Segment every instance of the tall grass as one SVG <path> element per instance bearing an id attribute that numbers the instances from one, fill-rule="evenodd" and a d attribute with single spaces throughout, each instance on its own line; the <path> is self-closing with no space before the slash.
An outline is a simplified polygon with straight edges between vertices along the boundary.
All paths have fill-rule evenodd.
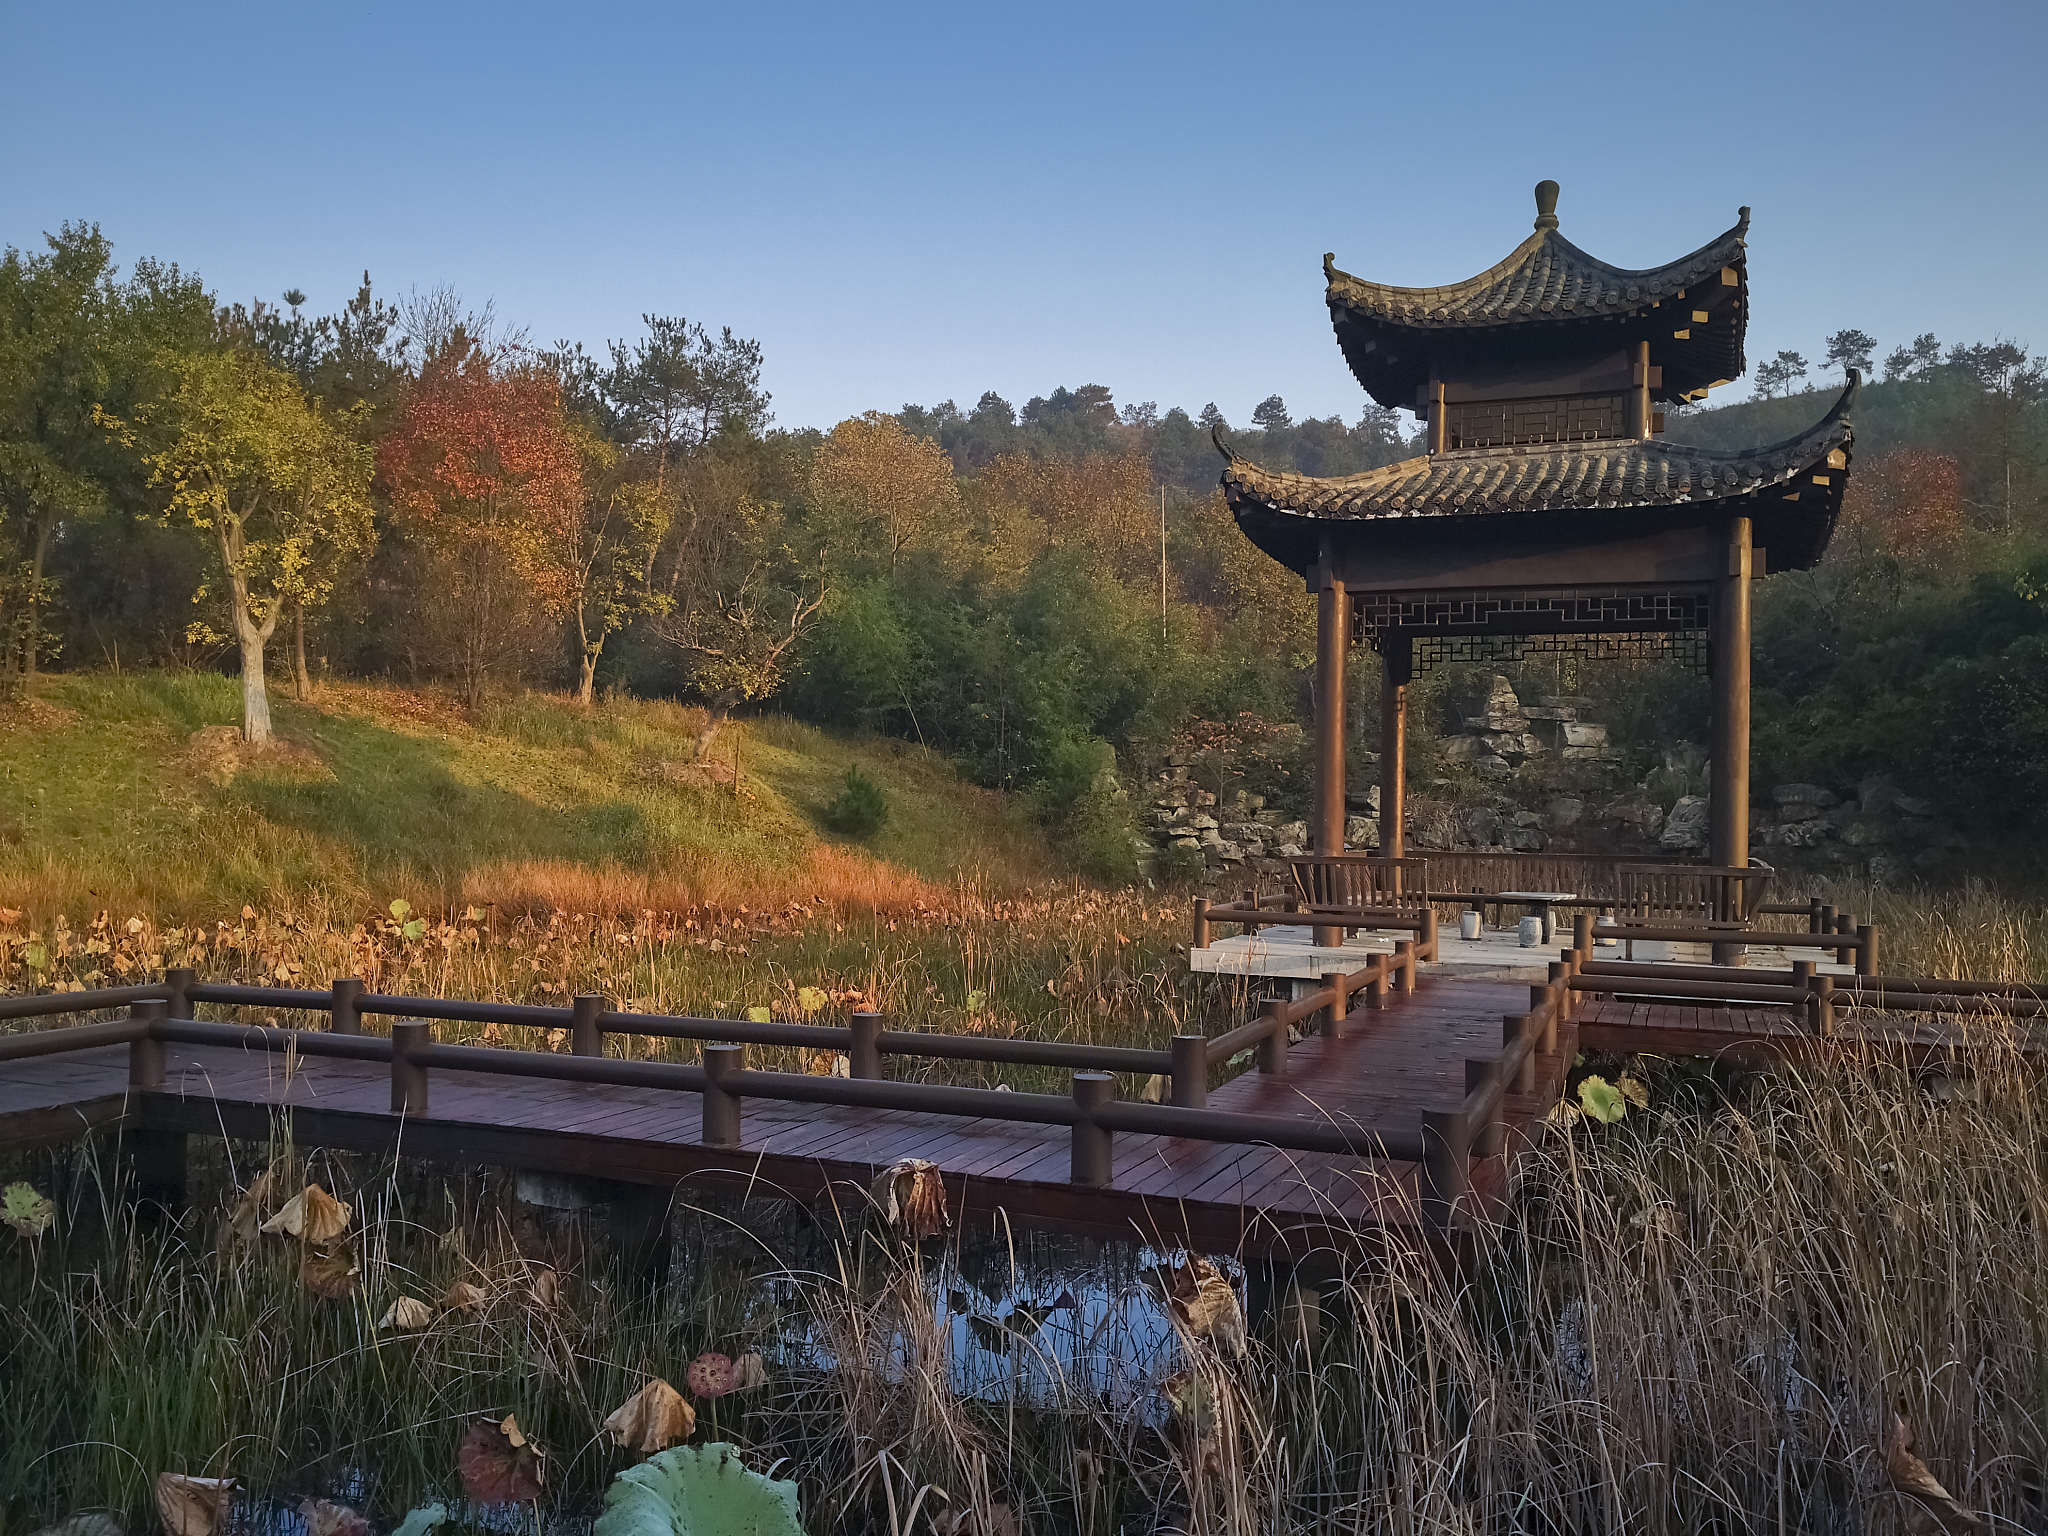
<path id="1" fill-rule="evenodd" d="M 671 1275 L 650 1281 L 585 1232 L 537 1224 L 499 1182 L 322 1158 L 310 1170 L 359 1205 L 360 1291 L 335 1302 L 302 1288 L 289 1242 L 223 1252 L 220 1234 L 233 1193 L 222 1165 L 183 1221 L 152 1228 L 111 1195 L 111 1163 L 71 1152 L 65 1217 L 50 1238 L 0 1243 L 0 1495 L 12 1527 L 98 1504 L 140 1516 L 157 1469 L 235 1475 L 258 1497 L 344 1491 L 387 1518 L 421 1496 L 453 1494 L 455 1441 L 473 1419 L 511 1412 L 551 1450 L 543 1521 L 585 1512 L 621 1460 L 597 1423 L 650 1372 L 679 1382 L 696 1350 L 761 1351 L 770 1385 L 699 1406 L 711 1432 L 800 1480 L 814 1530 L 1202 1531 L 1890 1531 L 1913 1513 L 1887 1486 L 1881 1447 L 1893 1413 L 1905 1414 L 1934 1473 L 1970 1508 L 2038 1529 L 2048 1413 L 2048 1177 L 2040 1154 L 2048 1111 L 2038 1070 L 1990 1046 L 1969 1074 L 1921 1080 L 1869 1057 L 1714 1083 L 1695 1072 L 1653 1071 L 1653 1104 L 1615 1126 L 1552 1126 L 1525 1160 L 1506 1214 L 1455 1273 L 1413 1253 L 1245 1268 L 1253 1341 L 1241 1361 L 1175 1329 L 1138 1273 L 1142 1250 L 1034 1244 L 1000 1223 L 913 1246 L 878 1226 L 857 1197 L 807 1218 L 769 1202 L 677 1210 Z M 373 1322 L 398 1293 L 432 1299 L 457 1277 L 480 1284 L 488 1302 L 416 1336 L 377 1332 Z M 272 1150 L 239 1148 L 241 1184 Z"/>

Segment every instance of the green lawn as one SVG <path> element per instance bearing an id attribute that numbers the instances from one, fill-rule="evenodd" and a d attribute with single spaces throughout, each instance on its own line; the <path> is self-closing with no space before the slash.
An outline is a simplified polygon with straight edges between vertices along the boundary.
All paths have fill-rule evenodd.
<path id="1" fill-rule="evenodd" d="M 763 903 L 817 895 L 880 898 L 964 879 L 999 889 L 1053 873 L 1038 832 L 1007 798 L 963 784 L 943 760 L 903 742 L 836 737 L 781 718 L 735 724 L 713 745 L 711 772 L 687 769 L 698 712 L 660 701 L 615 701 L 586 712 L 560 697 L 526 694 L 468 714 L 443 696 L 359 685 L 326 689 L 313 706 L 274 701 L 281 749 L 250 755 L 228 738 L 239 717 L 239 685 L 229 677 L 184 673 L 52 678 L 33 703 L 0 724 L 0 904 L 39 913 L 107 905 L 200 917 L 224 907 L 326 898 L 350 906 L 399 894 L 433 903 L 488 900 L 535 905 L 672 905 L 706 897 Z M 817 813 L 855 763 L 887 789 L 892 818 L 866 845 L 833 838 L 819 828 Z"/>

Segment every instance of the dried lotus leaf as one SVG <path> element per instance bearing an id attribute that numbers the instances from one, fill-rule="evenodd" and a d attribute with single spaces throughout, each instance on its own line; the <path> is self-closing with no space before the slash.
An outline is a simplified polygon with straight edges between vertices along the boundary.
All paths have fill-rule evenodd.
<path id="1" fill-rule="evenodd" d="M 653 1378 L 602 1422 L 602 1428 L 611 1434 L 616 1445 L 645 1457 L 688 1439 L 694 1431 L 696 1418 L 694 1409 L 685 1398 L 663 1379 Z"/>
<path id="2" fill-rule="evenodd" d="M 265 1234 L 285 1234 L 312 1244 L 330 1243 L 347 1231 L 351 1221 L 351 1208 L 317 1185 L 309 1185 L 259 1228 Z"/>
<path id="3" fill-rule="evenodd" d="M 155 1503 L 167 1536 L 214 1536 L 224 1523 L 230 1507 L 235 1486 L 233 1479 L 197 1477 L 165 1472 L 157 1477 L 154 1487 Z"/>
<path id="4" fill-rule="evenodd" d="M 465 1496 L 482 1505 L 503 1505 L 532 1502 L 543 1488 L 543 1452 L 526 1440 L 511 1415 L 501 1423 L 477 1422 L 466 1431 L 458 1451 L 458 1467 Z"/>
<path id="5" fill-rule="evenodd" d="M 401 1296 L 392 1303 L 377 1324 L 379 1329 L 413 1332 L 424 1330 L 433 1323 L 435 1312 L 428 1304 L 412 1296 Z"/>
<path id="6" fill-rule="evenodd" d="M 451 1283 L 440 1298 L 439 1304 L 442 1310 L 448 1312 L 460 1311 L 469 1312 L 481 1311 L 487 1300 L 486 1293 L 478 1286 L 466 1280 L 458 1280 Z"/>

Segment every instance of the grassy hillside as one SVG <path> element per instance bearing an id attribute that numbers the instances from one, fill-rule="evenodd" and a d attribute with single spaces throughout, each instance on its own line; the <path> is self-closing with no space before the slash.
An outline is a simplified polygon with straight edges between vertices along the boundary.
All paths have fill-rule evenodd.
<path id="1" fill-rule="evenodd" d="M 366 685 L 329 686 L 312 706 L 276 703 L 281 743 L 255 754 L 237 740 L 238 684 L 228 677 L 187 673 L 60 677 L 24 709 L 0 719 L 0 904 L 35 914 L 109 906 L 197 916 L 233 906 L 325 898 L 345 907 L 403 896 L 422 906 L 485 901 L 504 907 L 620 911 L 704 901 L 771 903 L 815 898 L 875 905 L 911 904 L 960 879 L 999 890 L 1052 874 L 1040 834 L 1006 798 L 963 784 L 944 761 L 900 741 L 835 737 L 779 718 L 736 725 L 714 744 L 709 765 L 688 764 L 700 712 L 661 702 L 608 702 L 587 713 L 562 699 L 530 694 L 469 714 L 441 695 Z M 825 835 L 816 816 L 854 764 L 885 786 L 893 808 L 889 824 L 865 845 Z"/>

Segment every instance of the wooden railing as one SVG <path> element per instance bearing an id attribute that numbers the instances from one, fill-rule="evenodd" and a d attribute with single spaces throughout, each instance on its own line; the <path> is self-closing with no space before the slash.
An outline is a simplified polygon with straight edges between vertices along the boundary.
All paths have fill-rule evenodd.
<path id="1" fill-rule="evenodd" d="M 1291 1026 L 1317 1013 L 1338 1034 L 1352 999 L 1383 1007 L 1392 988 L 1413 991 L 1418 963 L 1433 955 L 1433 935 L 1346 975 L 1330 975 L 1321 989 L 1294 1003 L 1267 1003 L 1253 1022 L 1218 1037 L 1179 1035 L 1165 1051 L 891 1031 L 878 1013 L 854 1014 L 846 1025 L 803 1025 L 618 1012 L 594 995 L 557 1007 L 370 994 L 357 979 L 340 979 L 324 991 L 200 983 L 190 970 L 172 970 L 164 984 L 0 1000 L 0 1020 L 59 1016 L 126 1006 L 128 1019 L 0 1036 L 0 1063 L 125 1043 L 129 1048 L 129 1087 L 143 1093 L 164 1087 L 167 1044 L 217 1045 L 389 1065 L 392 1114 L 426 1115 L 434 1071 L 446 1070 L 682 1091 L 700 1095 L 705 1145 L 737 1148 L 747 1099 L 885 1109 L 1070 1127 L 1070 1181 L 1086 1188 L 1109 1183 L 1115 1132 L 1124 1132 L 1422 1164 L 1425 1208 L 1444 1223 L 1464 1202 L 1470 1173 L 1458 1112 L 1424 1112 L 1414 1129 L 1208 1109 L 1207 1086 L 1212 1069 L 1250 1047 L 1261 1072 L 1285 1073 Z M 1055 1095 L 892 1081 L 885 1060 L 898 1055 L 1072 1068 L 1071 1094 Z M 435 1043 L 432 1019 L 568 1030 L 569 1054 Z M 846 1051 L 848 1077 L 752 1070 L 744 1058 L 748 1044 Z M 702 1040 L 699 1065 L 606 1058 L 602 1039 L 607 1032 Z M 202 1004 L 327 1012 L 330 1028 L 311 1030 L 205 1021 L 190 1016 Z M 1171 1103 L 1119 1100 L 1117 1072 L 1162 1073 L 1172 1080 Z M 365 1016 L 392 1017 L 388 1038 L 363 1033 Z"/>

